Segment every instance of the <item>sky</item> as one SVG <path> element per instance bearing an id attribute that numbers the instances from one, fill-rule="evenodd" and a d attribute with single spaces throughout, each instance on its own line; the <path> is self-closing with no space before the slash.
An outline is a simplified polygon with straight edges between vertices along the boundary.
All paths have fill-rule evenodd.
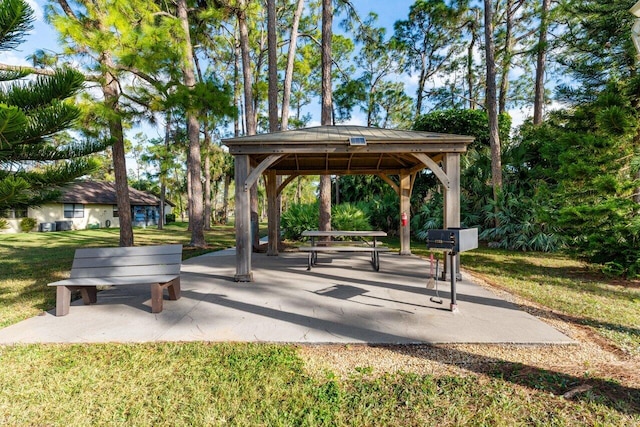
<path id="1" fill-rule="evenodd" d="M 26 57 L 39 49 L 50 50 L 56 52 L 60 50 L 57 44 L 57 34 L 44 20 L 44 8 L 47 0 L 27 0 L 33 7 L 36 17 L 33 30 L 17 50 L 9 52 L 0 52 L 0 62 L 17 65 L 28 65 Z M 393 31 L 393 25 L 396 21 L 407 18 L 410 6 L 414 3 L 414 0 L 351 0 L 362 17 L 372 11 L 378 14 L 378 25 L 388 28 L 387 34 L 391 35 Z M 133 128 L 132 133 L 142 132 L 147 134 L 149 138 L 161 137 L 162 127 L 158 130 L 143 126 L 143 128 Z M 406 93 L 413 94 L 416 88 L 415 81 L 407 75 L 396 77 L 405 83 Z M 512 115 L 514 125 L 521 123 L 524 116 L 528 112 L 509 111 Z M 350 124 L 364 125 L 366 122 L 362 114 L 354 112 L 353 118 Z M 310 113 L 314 116 L 310 125 L 319 125 L 319 112 L 312 109 Z M 335 31 L 340 31 L 338 27 L 340 19 L 336 18 L 334 22 Z"/>
<path id="2" fill-rule="evenodd" d="M 44 20 L 44 8 L 46 4 L 46 0 L 25 0 L 31 5 L 35 12 L 36 18 L 34 25 L 34 29 L 16 51 L 0 53 L 0 61 L 6 63 L 19 64 L 17 63 L 26 64 L 25 56 L 26 57 L 38 49 L 48 49 L 54 51 L 59 50 L 57 43 L 57 35 L 53 29 Z M 410 6 L 415 2 L 412 0 L 351 0 L 362 16 L 366 16 L 371 11 L 378 13 L 378 21 L 379 25 L 387 27 L 389 35 L 393 30 L 393 23 L 398 20 L 407 18 Z M 338 22 L 333 22 L 336 27 Z"/>
<path id="3" fill-rule="evenodd" d="M 29 65 L 26 58 L 38 49 L 49 50 L 57 53 L 60 49 L 57 43 L 57 35 L 53 28 L 44 21 L 44 9 L 47 0 L 26 0 L 34 9 L 36 19 L 33 30 L 16 50 L 9 52 L 0 52 L 0 62 L 15 65 Z M 393 23 L 399 20 L 407 18 L 410 6 L 414 3 L 414 0 L 351 0 L 361 16 L 365 16 L 372 11 L 378 14 L 378 25 L 388 27 L 388 36 L 393 32 Z M 143 125 L 142 131 L 152 138 L 162 136 L 156 131 Z M 364 125 L 364 117 L 355 113 L 352 124 Z M 319 109 L 317 113 L 310 111 L 314 117 L 311 125 L 319 125 Z M 334 26 L 338 32 L 339 17 L 334 22 Z M 140 128 L 134 129 L 133 133 L 140 132 Z M 415 89 L 408 89 L 408 91 L 415 91 Z M 161 128 L 159 132 L 164 132 Z"/>

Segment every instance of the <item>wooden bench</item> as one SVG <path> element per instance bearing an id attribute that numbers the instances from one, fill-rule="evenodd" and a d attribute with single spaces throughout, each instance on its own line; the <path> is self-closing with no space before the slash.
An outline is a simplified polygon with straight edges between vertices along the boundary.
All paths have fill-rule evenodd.
<path id="1" fill-rule="evenodd" d="M 389 251 L 389 247 L 377 246 L 377 237 L 383 237 L 387 234 L 382 231 L 347 231 L 335 230 L 329 231 L 307 230 L 302 233 L 302 237 L 311 237 L 311 245 L 299 247 L 299 251 L 308 252 L 308 271 L 317 263 L 317 252 L 370 252 L 372 265 L 375 271 L 379 271 L 380 265 L 379 256 L 379 252 L 385 252 Z M 316 241 L 316 238 L 323 238 L 345 237 L 359 239 L 356 241 L 339 241 L 341 240 Z"/>
<path id="2" fill-rule="evenodd" d="M 71 300 L 71 291 L 80 290 L 84 304 L 97 303 L 97 286 L 149 285 L 151 289 L 151 313 L 160 313 L 163 308 L 163 290 L 167 287 L 170 301 L 180 299 L 180 271 L 182 259 L 182 244 L 170 245 L 130 247 L 91 248 L 76 250 L 69 279 L 49 283 L 48 286 L 56 286 L 56 316 L 63 316 L 68 314 Z"/>

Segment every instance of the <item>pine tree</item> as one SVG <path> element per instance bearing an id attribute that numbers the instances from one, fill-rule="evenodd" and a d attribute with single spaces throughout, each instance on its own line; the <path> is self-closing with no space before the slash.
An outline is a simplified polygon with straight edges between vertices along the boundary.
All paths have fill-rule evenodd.
<path id="1" fill-rule="evenodd" d="M 83 88 L 83 76 L 77 72 L 67 68 L 59 69 L 47 75 L 40 75 L 33 79 L 26 79 L 30 72 L 18 68 L 14 71 L 4 71 L 0 72 L 0 120 L 0 210 L 36 206 L 59 197 L 58 187 L 92 171 L 98 165 L 87 155 L 105 149 L 101 144 L 86 144 L 77 142 L 64 133 L 80 117 L 80 110 L 69 100 Z M 5 50 L 15 49 L 22 41 L 33 20 L 33 11 L 24 0 L 0 0 L 0 49 Z"/>

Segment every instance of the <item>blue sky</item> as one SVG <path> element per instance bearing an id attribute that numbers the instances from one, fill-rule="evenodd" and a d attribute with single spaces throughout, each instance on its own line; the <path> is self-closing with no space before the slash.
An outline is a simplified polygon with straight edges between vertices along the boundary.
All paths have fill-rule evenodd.
<path id="1" fill-rule="evenodd" d="M 0 54 L 0 61 L 15 63 L 22 61 L 28 56 L 38 49 L 49 49 L 53 51 L 59 50 L 57 43 L 57 34 L 49 25 L 44 22 L 44 7 L 47 2 L 43 0 L 27 0 L 32 6 L 36 12 L 36 21 L 34 25 L 34 29 L 17 51 Z M 379 25 L 388 27 L 388 34 L 391 34 L 394 21 L 407 18 L 410 6 L 415 2 L 411 0 L 353 0 L 353 3 L 362 16 L 366 16 L 370 11 L 377 12 Z M 337 26 L 338 22 L 333 23 Z"/>
<path id="2" fill-rule="evenodd" d="M 26 58 L 38 49 L 43 49 L 58 52 L 60 49 L 57 43 L 57 34 L 44 20 L 44 9 L 47 0 L 27 0 L 32 6 L 36 13 L 36 19 L 33 30 L 17 50 L 9 52 L 0 52 L 0 62 L 18 65 L 28 65 Z M 407 18 L 410 6 L 414 3 L 414 0 L 352 0 L 361 16 L 365 17 L 371 11 L 378 13 L 378 25 L 388 27 L 388 36 L 393 33 L 393 23 L 398 20 Z M 142 128 L 132 129 L 132 134 L 142 131 L 151 138 L 162 136 L 155 129 L 150 129 L 147 125 Z M 310 112 L 314 116 L 311 125 L 319 125 L 319 112 L 311 108 Z M 353 124 L 364 124 L 364 118 L 354 111 Z M 334 27 L 338 32 L 340 18 L 336 17 L 334 21 Z M 415 92 L 415 87 L 410 87 L 410 82 L 407 86 L 407 93 Z M 398 76 L 398 79 L 409 82 L 409 76 Z"/>

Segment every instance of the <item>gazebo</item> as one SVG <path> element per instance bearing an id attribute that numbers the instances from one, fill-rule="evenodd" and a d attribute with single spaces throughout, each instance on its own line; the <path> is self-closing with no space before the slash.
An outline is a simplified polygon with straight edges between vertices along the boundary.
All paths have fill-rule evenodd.
<path id="1" fill-rule="evenodd" d="M 253 280 L 251 268 L 252 244 L 251 237 L 250 188 L 255 184 L 261 175 L 266 174 L 266 184 L 268 208 L 268 254 L 277 255 L 279 226 L 276 222 L 276 199 L 285 186 L 300 175 L 377 175 L 391 186 L 399 196 L 400 212 L 410 216 L 410 197 L 417 173 L 426 168 L 430 169 L 439 180 L 444 190 L 444 228 L 460 227 L 460 158 L 474 138 L 469 136 L 350 126 L 322 126 L 228 139 L 221 141 L 227 146 L 235 161 L 235 173 L 236 281 L 247 282 Z M 400 255 L 410 255 L 410 228 L 407 220 L 407 226 L 401 227 L 400 238 Z M 399 177 L 398 184 L 391 179 L 392 174 Z M 278 186 L 277 176 L 286 176 Z"/>

